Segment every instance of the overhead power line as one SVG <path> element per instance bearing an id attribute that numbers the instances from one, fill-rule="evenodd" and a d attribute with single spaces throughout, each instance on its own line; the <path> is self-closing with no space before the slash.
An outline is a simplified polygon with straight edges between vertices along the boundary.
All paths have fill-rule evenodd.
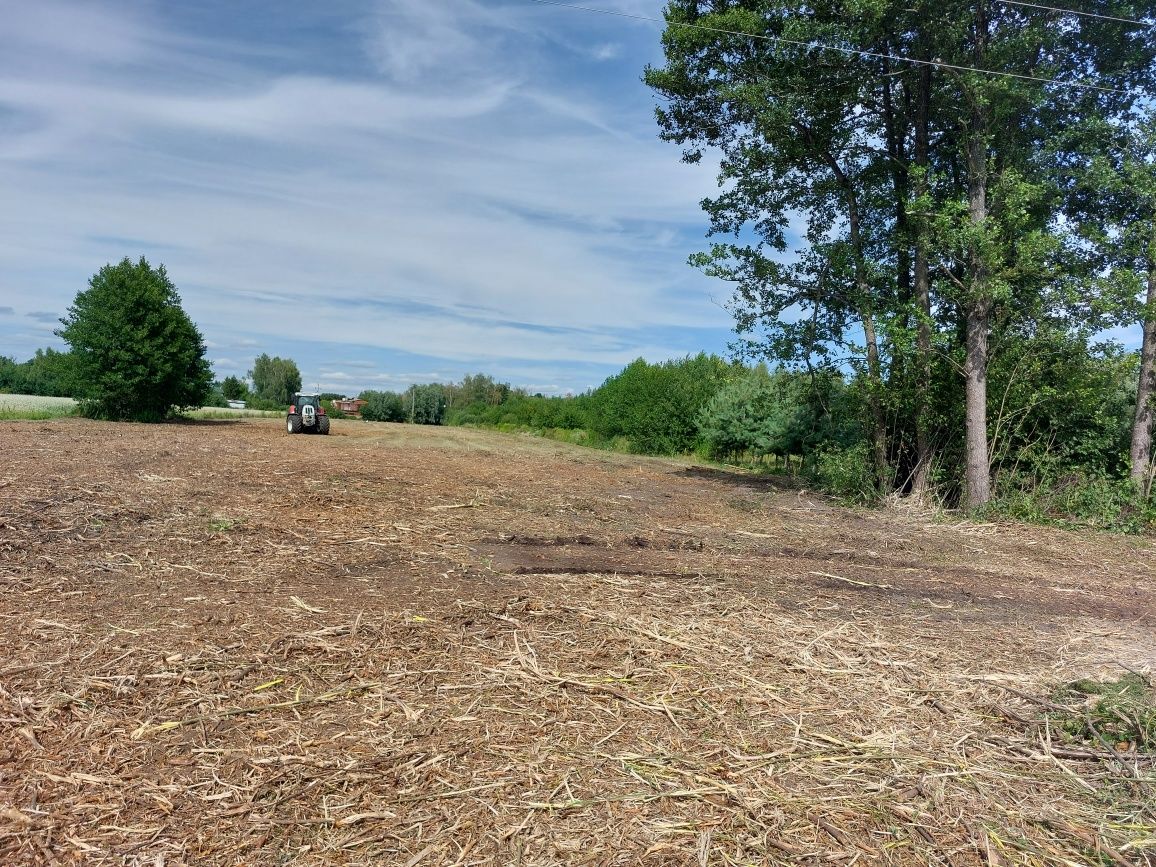
<path id="1" fill-rule="evenodd" d="M 793 46 L 832 51 L 850 55 L 890 60 L 908 64 L 1022 80 L 1065 87 L 1072 87 L 1106 93 L 1127 94 L 1124 90 L 1074 81 L 1066 81 L 1035 76 L 952 64 L 937 60 L 926 60 L 859 49 L 849 48 L 812 41 L 795 40 L 785 37 L 766 34 L 756 34 L 694 23 L 669 21 L 659 18 L 614 10 L 585 6 L 554 0 L 529 0 L 538 4 L 661 24 L 768 41 Z"/>
<path id="2" fill-rule="evenodd" d="M 1084 11 L 1068 8 L 1051 6 L 1018 0 L 997 0 L 1005 5 L 1023 7 L 1072 15 L 1120 23 L 1149 28 L 1156 27 L 1156 24 L 1135 19 Z"/>

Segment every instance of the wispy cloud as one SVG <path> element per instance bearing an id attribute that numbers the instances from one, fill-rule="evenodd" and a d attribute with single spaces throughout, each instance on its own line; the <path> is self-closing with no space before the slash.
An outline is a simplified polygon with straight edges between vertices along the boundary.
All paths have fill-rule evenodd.
<path id="1" fill-rule="evenodd" d="M 0 239 L 0 267 L 22 278 L 21 297 L 0 288 L 0 299 L 25 311 L 24 293 L 62 311 L 101 263 L 142 253 L 165 264 L 224 369 L 262 351 L 296 357 L 309 379 L 356 346 L 365 361 L 340 365 L 341 372 L 370 384 L 373 371 L 415 370 L 404 360 L 414 356 L 445 361 L 443 373 L 469 368 L 581 386 L 639 355 L 656 357 L 724 346 L 728 321 L 707 296 L 716 289 L 684 265 L 687 252 L 702 245 L 698 202 L 713 186 L 711 171 L 680 165 L 675 150 L 657 140 L 638 72 L 654 51 L 655 28 L 521 3 L 403 0 L 362 4 L 357 24 L 323 31 L 285 22 L 306 11 L 269 2 L 251 13 L 281 24 L 276 40 L 258 44 L 231 30 L 193 27 L 170 7 L 0 0 L 0 12 L 17 23 L 0 29 L 0 111 L 7 132 L 0 142 L 0 179 L 9 208 Z M 657 14 L 656 4 L 617 0 L 614 8 Z M 88 33 L 108 38 L 105 45 L 89 45 Z"/>

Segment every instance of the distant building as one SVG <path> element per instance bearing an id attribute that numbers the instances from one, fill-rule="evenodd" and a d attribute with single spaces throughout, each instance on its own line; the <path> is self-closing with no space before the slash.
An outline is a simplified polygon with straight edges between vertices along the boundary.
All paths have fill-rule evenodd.
<path id="1" fill-rule="evenodd" d="M 357 398 L 346 397 L 341 399 L 332 401 L 333 407 L 348 415 L 355 417 L 360 418 L 361 409 L 368 401 Z"/>
<path id="2" fill-rule="evenodd" d="M 245 401 L 241 400 L 229 400 L 227 401 L 229 408 L 236 409 L 246 409 L 247 405 Z"/>

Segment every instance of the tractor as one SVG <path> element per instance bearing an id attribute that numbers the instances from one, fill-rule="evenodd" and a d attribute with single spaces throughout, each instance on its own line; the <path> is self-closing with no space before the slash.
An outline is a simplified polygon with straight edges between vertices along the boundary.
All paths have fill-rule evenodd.
<path id="1" fill-rule="evenodd" d="M 292 404 L 289 408 L 286 418 L 286 427 L 289 434 L 305 432 L 311 432 L 328 435 L 330 428 L 330 419 L 326 414 L 317 394 L 298 393 L 293 395 Z"/>

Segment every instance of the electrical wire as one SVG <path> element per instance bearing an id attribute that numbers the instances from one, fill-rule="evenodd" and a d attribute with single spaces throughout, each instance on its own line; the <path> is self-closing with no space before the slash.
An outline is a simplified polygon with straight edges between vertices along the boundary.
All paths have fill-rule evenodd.
<path id="1" fill-rule="evenodd" d="M 1005 5 L 1023 7 L 1046 11 L 1050 11 L 1079 16 L 1149 28 L 1156 27 L 1156 24 L 1135 19 L 1084 11 L 1068 8 L 1048 6 L 1023 0 L 996 0 Z"/>
<path id="2" fill-rule="evenodd" d="M 756 34 L 688 22 L 677 22 L 615 10 L 584 6 L 555 0 L 529 0 L 538 4 L 661 24 L 768 41 L 800 47 L 833 51 L 849 55 L 868 57 L 955 71 L 968 72 L 1067 87 L 1072 87 L 1106 93 L 1126 95 L 1129 91 L 1092 84 L 1046 78 L 1035 76 L 952 64 L 939 60 L 926 60 L 859 49 L 848 48 L 811 41 L 804 41 L 766 34 Z"/>

